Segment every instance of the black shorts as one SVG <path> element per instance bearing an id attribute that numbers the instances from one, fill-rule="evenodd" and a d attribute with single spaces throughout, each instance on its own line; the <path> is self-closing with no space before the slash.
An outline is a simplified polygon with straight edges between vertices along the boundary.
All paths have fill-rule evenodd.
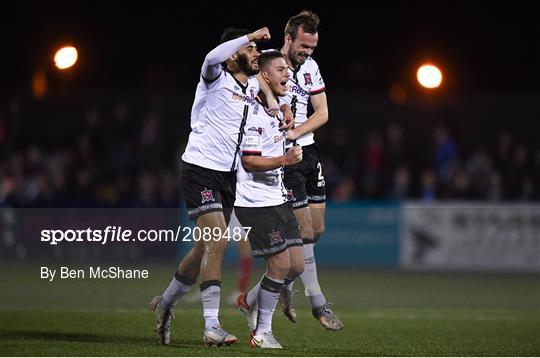
<path id="1" fill-rule="evenodd" d="M 183 162 L 181 178 L 182 187 L 187 205 L 189 219 L 195 220 L 200 216 L 210 212 L 223 211 L 227 224 L 229 222 L 235 198 L 236 172 L 223 172 L 205 168 L 185 162 Z"/>
<path id="2" fill-rule="evenodd" d="M 320 150 L 316 143 L 302 147 L 303 153 L 303 158 L 301 162 L 292 166 L 286 166 L 284 170 L 284 183 L 288 191 L 288 197 L 294 210 L 308 206 L 308 203 L 324 203 L 326 200 L 326 188 L 322 165 Z"/>
<path id="3" fill-rule="evenodd" d="M 235 207 L 234 210 L 239 221 L 243 227 L 251 227 L 248 237 L 252 251 L 255 257 L 270 257 L 283 252 L 289 247 L 303 245 L 297 221 L 289 203 L 285 203 L 277 206 L 267 207 Z"/>

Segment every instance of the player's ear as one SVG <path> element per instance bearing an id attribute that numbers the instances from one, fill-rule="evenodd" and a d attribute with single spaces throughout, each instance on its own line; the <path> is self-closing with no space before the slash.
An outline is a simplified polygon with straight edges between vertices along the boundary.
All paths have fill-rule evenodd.
<path id="1" fill-rule="evenodd" d="M 260 72 L 263 78 L 266 82 L 269 82 L 269 76 L 268 72 L 261 70 Z"/>
<path id="2" fill-rule="evenodd" d="M 285 43 L 290 43 L 292 40 L 292 38 L 290 34 L 285 34 L 285 38 L 284 36 Z"/>

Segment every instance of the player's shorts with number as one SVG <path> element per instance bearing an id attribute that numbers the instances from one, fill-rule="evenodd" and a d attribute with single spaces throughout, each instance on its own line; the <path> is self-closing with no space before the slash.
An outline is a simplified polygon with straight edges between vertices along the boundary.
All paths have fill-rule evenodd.
<path id="1" fill-rule="evenodd" d="M 288 191 L 288 198 L 294 210 L 305 207 L 310 203 L 324 203 L 326 200 L 326 185 L 323 170 L 320 150 L 317 144 L 313 144 L 302 147 L 303 153 L 303 158 L 301 162 L 294 165 L 285 167 L 284 184 Z"/>

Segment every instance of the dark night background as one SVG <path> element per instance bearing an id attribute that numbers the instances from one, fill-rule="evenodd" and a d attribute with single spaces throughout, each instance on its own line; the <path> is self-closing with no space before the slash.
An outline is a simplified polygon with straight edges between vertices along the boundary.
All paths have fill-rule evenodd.
<path id="1" fill-rule="evenodd" d="M 356 199 L 454 199 L 527 201 L 540 199 L 540 150 L 537 127 L 539 107 L 540 20 L 534 6 L 523 1 L 465 2 L 359 2 L 352 5 L 346 2 L 263 2 L 222 3 L 134 2 L 23 1 L 3 6 L 0 36 L 2 43 L 0 62 L 0 204 L 31 206 L 36 205 L 171 206 L 181 202 L 178 165 L 189 131 L 189 112 L 204 55 L 217 45 L 222 30 L 229 25 L 253 30 L 268 25 L 274 38 L 260 48 L 281 47 L 286 19 L 304 9 L 316 11 L 321 17 L 319 46 L 314 54 L 326 82 L 331 120 L 315 134 L 322 148 L 330 200 L 338 203 Z M 444 73 L 443 85 L 435 90 L 420 89 L 415 78 L 416 67 L 428 60 L 438 65 Z M 64 73 L 53 68 L 52 54 L 64 44 L 75 45 L 79 52 L 79 62 Z M 32 78 L 39 69 L 46 75 L 47 92 L 41 97 L 32 93 Z"/>
<path id="2" fill-rule="evenodd" d="M 280 47 L 286 19 L 303 9 L 310 9 L 320 14 L 321 20 L 319 47 L 314 55 L 322 67 L 329 89 L 355 91 L 385 91 L 395 81 L 408 81 L 415 66 L 427 58 L 440 64 L 447 74 L 445 86 L 455 94 L 478 91 L 532 91 L 538 89 L 538 64 L 540 60 L 540 21 L 533 5 L 523 1 L 463 2 L 456 1 L 394 2 L 358 2 L 353 6 L 346 2 L 272 2 L 268 7 L 261 2 L 186 3 L 169 1 L 143 2 L 20 1 L 15 7 L 4 12 L 2 23 L 2 93 L 25 93 L 33 70 L 40 63 L 51 65 L 51 53 L 61 44 L 71 42 L 80 49 L 80 62 L 69 84 L 69 92 L 115 90 L 126 91 L 191 92 L 198 78 L 198 70 L 205 55 L 217 42 L 224 27 L 233 26 L 255 29 L 267 25 L 274 37 L 267 46 Z"/>

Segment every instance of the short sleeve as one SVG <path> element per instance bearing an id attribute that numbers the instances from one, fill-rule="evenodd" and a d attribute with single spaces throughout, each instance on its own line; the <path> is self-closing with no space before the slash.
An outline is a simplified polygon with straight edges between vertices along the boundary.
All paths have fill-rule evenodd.
<path id="1" fill-rule="evenodd" d="M 314 60 L 313 62 L 312 71 L 314 80 L 313 85 L 310 91 L 310 95 L 313 95 L 318 94 L 324 92 L 326 90 L 324 81 L 320 72 L 320 70 L 316 62 Z"/>

